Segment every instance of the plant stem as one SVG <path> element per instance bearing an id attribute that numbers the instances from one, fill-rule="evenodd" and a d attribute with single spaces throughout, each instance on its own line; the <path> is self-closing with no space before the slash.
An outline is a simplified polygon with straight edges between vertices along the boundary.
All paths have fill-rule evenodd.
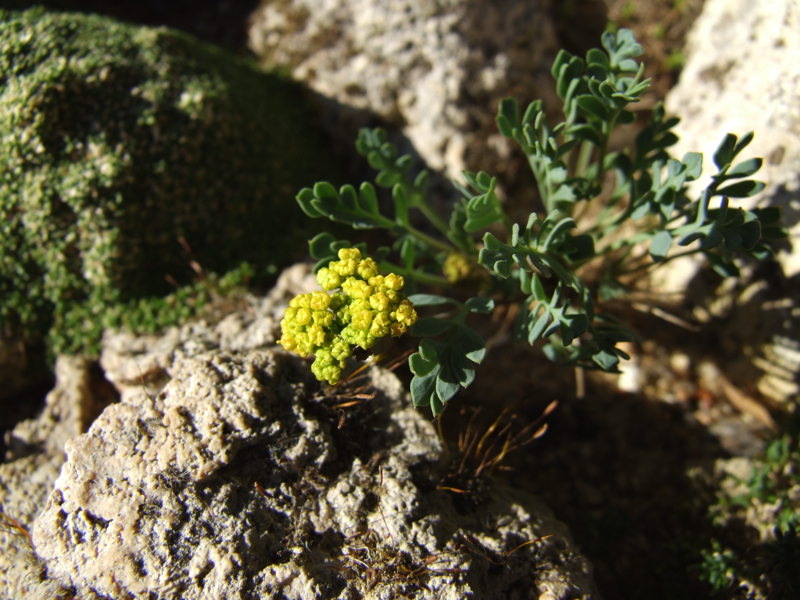
<path id="1" fill-rule="evenodd" d="M 380 269 L 384 271 L 396 273 L 422 283 L 437 286 L 450 286 L 449 282 L 445 277 L 419 271 L 415 269 L 407 269 L 386 261 L 379 262 Z"/>
<path id="2" fill-rule="evenodd" d="M 418 207 L 428 219 L 440 232 L 449 237 L 450 233 L 449 228 L 442 218 L 436 212 L 427 201 L 423 200 Z"/>
<path id="3" fill-rule="evenodd" d="M 455 249 L 451 245 L 436 239 L 424 233 L 409 225 L 405 227 L 411 234 L 432 248 L 441 251 L 449 253 Z"/>
<path id="4" fill-rule="evenodd" d="M 701 248 L 692 250 L 670 256 L 661 261 L 655 262 L 645 263 L 634 268 L 622 271 L 620 275 L 627 275 L 651 268 L 652 267 L 658 265 L 662 265 L 675 259 L 680 258 L 701 252 Z M 647 256 L 647 253 L 627 262 L 632 263 L 638 262 Z"/>

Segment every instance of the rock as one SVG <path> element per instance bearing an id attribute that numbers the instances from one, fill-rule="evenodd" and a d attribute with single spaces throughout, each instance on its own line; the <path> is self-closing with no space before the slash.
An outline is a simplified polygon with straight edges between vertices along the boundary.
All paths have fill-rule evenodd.
<path id="1" fill-rule="evenodd" d="M 676 130 L 681 140 L 669 151 L 679 159 L 689 150 L 704 153 L 705 177 L 692 185 L 696 194 L 708 183 L 709 174 L 717 171 L 711 157 L 728 131 L 740 137 L 753 130 L 756 138 L 739 156 L 738 161 L 763 156 L 765 164 L 754 177 L 768 184 L 764 192 L 750 199 L 731 199 L 732 206 L 781 206 L 784 226 L 790 229 L 790 239 L 776 243 L 780 268 L 743 261 L 741 282 L 726 280 L 721 286 L 715 274 L 708 277 L 700 270 L 705 261 L 695 256 L 672 261 L 654 273 L 653 288 L 657 293 L 669 294 L 692 305 L 695 319 L 702 322 L 717 320 L 721 346 L 730 354 L 744 353 L 747 359 L 726 365 L 726 376 L 745 390 L 755 381 L 761 394 L 784 404 L 797 397 L 800 368 L 800 340 L 794 320 L 797 310 L 797 281 L 800 276 L 800 132 L 800 77 L 795 58 L 800 52 L 800 5 L 790 0 L 707 0 L 687 39 L 686 62 L 679 81 L 666 98 L 667 110 L 682 119 Z"/>
<path id="2" fill-rule="evenodd" d="M 550 109 L 557 107 L 550 67 L 559 49 L 548 0 L 484 2 L 454 0 L 432 3 L 421 0 L 405 0 L 387 3 L 378 0 L 268 1 L 253 15 L 249 34 L 250 46 L 265 64 L 285 70 L 323 96 L 352 109 L 368 111 L 399 127 L 428 166 L 460 180 L 462 169 L 503 174 L 509 167 L 510 146 L 497 130 L 494 121 L 501 98 L 514 95 L 524 107 L 533 99 L 543 98 Z M 352 145 L 354 136 L 343 141 Z"/>
<path id="3" fill-rule="evenodd" d="M 576 552 L 563 525 L 534 497 L 480 479 L 464 482 L 462 492 L 440 489 L 445 473 L 440 442 L 431 424 L 412 405 L 395 376 L 374 366 L 364 388 L 342 385 L 333 399 L 319 392 L 304 362 L 269 349 L 232 355 L 218 351 L 175 360 L 168 368 L 171 380 L 157 396 L 133 395 L 106 409 L 85 434 L 67 443 L 68 460 L 32 533 L 36 552 L 45 560 L 49 574 L 84 598 L 342 598 L 389 598 L 412 593 L 419 598 L 598 598 L 587 560 Z M 355 393 L 376 392 L 373 399 L 345 406 Z"/>
<path id="4" fill-rule="evenodd" d="M 227 352 L 240 352 L 268 347 L 280 337 L 279 323 L 289 302 L 298 294 L 318 290 L 318 285 L 309 265 L 301 263 L 284 270 L 266 297 L 260 298 L 250 295 L 245 298 L 246 309 L 234 311 L 216 324 L 202 320 L 189 323 L 179 328 L 173 326 L 160 335 L 137 335 L 127 331 L 105 331 L 100 362 L 107 378 L 115 387 L 123 399 L 140 394 L 144 388 L 149 395 L 157 395 L 170 379 L 167 370 L 176 359 L 192 357 L 217 348 Z"/>
<path id="5" fill-rule="evenodd" d="M 756 139 L 739 156 L 740 160 L 762 156 L 766 161 L 756 177 L 769 185 L 761 196 L 745 201 L 736 200 L 732 203 L 749 206 L 755 203 L 782 206 L 785 223 L 792 228 L 791 251 L 781 253 L 779 259 L 788 278 L 800 273 L 800 248 L 797 241 L 800 230 L 800 133 L 800 77 L 796 58 L 800 52 L 800 5 L 791 0 L 707 0 L 687 39 L 686 62 L 677 85 L 671 90 L 666 100 L 667 111 L 683 119 L 676 129 L 681 141 L 670 150 L 678 159 L 688 151 L 704 152 L 705 176 L 699 183 L 705 186 L 711 173 L 716 172 L 711 157 L 725 134 L 730 132 L 740 136 L 754 130 Z M 676 277 L 672 288 L 683 289 L 696 271 L 696 265 L 685 263 L 667 270 Z"/>
<path id="6" fill-rule="evenodd" d="M 58 354 L 96 348 L 104 328 L 119 324 L 125 315 L 109 309 L 134 299 L 161 297 L 174 290 L 167 279 L 182 284 L 191 280 L 190 259 L 212 272 L 225 273 L 246 260 L 259 267 L 285 264 L 307 238 L 306 222 L 292 196 L 312 178 L 335 177 L 337 159 L 315 125 L 315 118 L 299 87 L 281 78 L 261 72 L 235 56 L 168 29 L 133 26 L 95 15 L 50 13 L 37 8 L 26 12 L 0 11 L 0 160 L 7 175 L 0 183 L 0 256 L 0 332 L 38 342 L 45 337 Z M 180 237 L 191 247 L 191 256 L 180 246 Z"/>
<path id="7" fill-rule="evenodd" d="M 37 418 L 21 422 L 6 436 L 7 462 L 0 465 L 0 573 L 0 597 L 14 600 L 66 598 L 65 591 L 58 583 L 47 578 L 45 568 L 33 551 L 29 540 L 22 531 L 31 531 L 34 520 L 44 507 L 65 458 L 64 445 L 67 440 L 85 432 L 94 417 L 102 408 L 100 398 L 95 398 L 91 390 L 90 364 L 84 358 L 61 356 L 56 361 L 56 386 L 47 396 L 44 409 Z"/>
<path id="8" fill-rule="evenodd" d="M 10 600 L 56 600 L 68 597 L 65 588 L 47 576 L 45 567 L 33 550 L 28 534 L 35 518 L 45 505 L 64 460 L 62 456 L 39 453 L 0 465 L 0 506 L 2 510 L 0 517 L 0 597 Z"/>
<path id="9" fill-rule="evenodd" d="M 12 431 L 6 434 L 7 460 L 12 460 L 31 454 L 42 453 L 52 456 L 63 455 L 65 441 L 82 434 L 104 407 L 98 405 L 101 400 L 96 401 L 91 392 L 90 362 L 83 357 L 69 356 L 58 356 L 55 364 L 56 386 L 46 397 L 44 409 L 38 417 L 20 422 Z"/>

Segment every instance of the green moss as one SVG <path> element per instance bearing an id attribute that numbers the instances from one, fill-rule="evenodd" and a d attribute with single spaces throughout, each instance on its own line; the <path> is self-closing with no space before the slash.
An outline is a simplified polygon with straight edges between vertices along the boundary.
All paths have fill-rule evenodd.
<path id="1" fill-rule="evenodd" d="M 0 333 L 35 340 L 48 335 L 55 348 L 81 349 L 95 343 L 109 306 L 130 306 L 141 298 L 161 298 L 175 289 L 165 280 L 168 275 L 182 284 L 191 281 L 190 258 L 209 271 L 224 273 L 244 261 L 261 266 L 286 264 L 291 251 L 303 250 L 308 232 L 292 197 L 306 180 L 332 177 L 332 163 L 300 91 L 287 81 L 258 71 L 234 56 L 172 30 L 130 26 L 100 16 L 51 13 L 36 9 L 25 12 L 0 11 Z M 194 253 L 189 257 L 178 242 L 182 236 Z"/>

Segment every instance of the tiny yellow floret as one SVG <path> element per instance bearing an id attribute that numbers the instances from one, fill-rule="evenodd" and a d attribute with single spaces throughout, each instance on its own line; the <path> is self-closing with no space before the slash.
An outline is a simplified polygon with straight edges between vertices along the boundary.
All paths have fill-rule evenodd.
<path id="1" fill-rule="evenodd" d="M 312 371 L 319 381 L 325 380 L 333 386 L 339 381 L 347 359 L 352 354 L 352 345 L 367 349 L 387 335 L 400 336 L 418 319 L 413 304 L 401 291 L 404 285 L 404 278 L 395 274 L 381 275 L 378 264 L 369 257 L 364 258 L 357 248 L 343 248 L 338 251 L 338 261 L 332 261 L 318 272 L 317 281 L 324 291 L 300 294 L 291 301 L 281 322 L 282 338 L 278 341 L 285 349 L 301 356 L 315 355 Z"/>

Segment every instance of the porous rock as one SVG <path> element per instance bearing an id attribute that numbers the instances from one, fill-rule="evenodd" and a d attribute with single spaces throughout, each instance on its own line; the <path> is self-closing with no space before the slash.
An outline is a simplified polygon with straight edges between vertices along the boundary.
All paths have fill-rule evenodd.
<path id="1" fill-rule="evenodd" d="M 98 399 L 94 397 L 90 384 L 90 362 L 80 357 L 59 356 L 55 365 L 56 384 L 53 390 L 47 395 L 44 408 L 38 417 L 21 422 L 10 432 L 6 433 L 7 461 L 0 465 L 0 579 L 0 597 L 12 600 L 54 600 L 67 597 L 65 588 L 47 576 L 44 566 L 34 552 L 29 540 L 23 532 L 30 532 L 35 519 L 44 507 L 65 459 L 64 446 L 67 440 L 85 432 L 94 415 L 99 412 Z"/>
<path id="2" fill-rule="evenodd" d="M 91 391 L 90 361 L 83 357 L 62 355 L 57 357 L 55 367 L 56 385 L 46 396 L 44 409 L 36 418 L 23 421 L 17 424 L 14 429 L 6 434 L 7 460 L 13 460 L 29 454 L 42 453 L 53 456 L 62 455 L 66 441 L 86 431 L 92 420 L 102 410 Z"/>
<path id="3" fill-rule="evenodd" d="M 558 49 L 549 0 L 507 0 L 492 2 L 465 0 L 434 1 L 408 0 L 385 2 L 378 0 L 274 0 L 265 2 L 253 16 L 249 36 L 251 47 L 267 65 L 288 70 L 292 77 L 309 85 L 316 92 L 345 106 L 376 114 L 401 130 L 427 164 L 451 178 L 460 178 L 464 168 L 495 173 L 508 169 L 509 144 L 498 133 L 494 121 L 501 98 L 514 95 L 523 106 L 537 98 L 544 98 L 548 107 L 553 107 L 555 96 L 550 67 Z"/>
<path id="4" fill-rule="evenodd" d="M 731 199 L 731 206 L 778 206 L 782 209 L 783 225 L 789 229 L 790 237 L 775 244 L 783 275 L 766 265 L 756 272 L 752 262 L 743 264 L 741 285 L 730 280 L 714 291 L 718 278 L 706 278 L 699 272 L 704 260 L 696 256 L 681 258 L 661 267 L 653 276 L 653 289 L 692 303 L 697 320 L 725 319 L 720 335 L 723 345 L 745 349 L 747 358 L 729 366 L 727 375 L 738 385 L 746 386 L 756 379 L 759 392 L 779 402 L 789 402 L 800 390 L 800 340 L 793 315 L 797 315 L 797 281 L 800 276 L 800 120 L 800 76 L 796 58 L 800 53 L 800 5 L 792 0 L 707 0 L 687 39 L 686 62 L 677 85 L 670 92 L 665 102 L 669 112 L 683 119 L 675 129 L 681 140 L 669 150 L 678 159 L 690 150 L 704 153 L 704 176 L 690 188 L 698 195 L 716 169 L 712 156 L 727 132 L 740 137 L 753 130 L 755 137 L 737 158 L 737 162 L 761 156 L 765 163 L 754 178 L 765 182 L 768 187 L 755 198 Z"/>
<path id="5" fill-rule="evenodd" d="M 87 433 L 67 443 L 68 459 L 33 533 L 36 552 L 45 559 L 49 574 L 65 585 L 75 586 L 80 598 L 298 598 L 392 598 L 399 594 L 421 598 L 597 598 L 587 560 L 576 553 L 565 529 L 535 497 L 476 481 L 460 493 L 442 488 L 442 448 L 432 426 L 411 404 L 393 374 L 373 367 L 367 387 L 377 395 L 352 406 L 354 389 L 344 386 L 336 391 L 344 397 L 327 399 L 309 379 L 307 365 L 274 349 L 233 355 L 219 352 L 178 359 L 168 368 L 171 379 L 158 396 L 134 395 L 106 409 Z"/>
<path id="6" fill-rule="evenodd" d="M 299 263 L 284 270 L 269 293 L 263 297 L 248 295 L 244 300 L 244 308 L 230 313 L 218 322 L 197 320 L 179 327 L 170 327 L 160 334 L 138 335 L 128 331 L 116 331 L 108 330 L 104 333 L 100 363 L 106 377 L 116 388 L 123 399 L 138 394 L 143 390 L 152 395 L 157 394 L 169 380 L 167 369 L 177 359 L 190 357 L 215 349 L 227 352 L 241 352 L 268 347 L 280 337 L 279 323 L 292 298 L 299 294 L 320 289 L 309 264 Z"/>
<path id="7" fill-rule="evenodd" d="M 800 233 L 800 130 L 800 72 L 797 67 L 797 57 L 800 53 L 800 5 L 793 0 L 707 0 L 687 39 L 686 61 L 678 83 L 667 96 L 666 107 L 673 114 L 683 119 L 676 129 L 681 141 L 670 150 L 679 159 L 688 151 L 703 152 L 705 176 L 694 189 L 707 185 L 711 173 L 716 172 L 711 157 L 727 132 L 740 136 L 755 131 L 755 140 L 739 155 L 738 161 L 761 156 L 765 159 L 764 165 L 755 177 L 769 184 L 760 196 L 745 200 L 734 199 L 731 204 L 749 206 L 756 204 L 782 206 L 785 223 L 792 229 L 791 250 L 782 252 L 778 257 L 788 278 L 800 273 L 800 251 L 797 240 Z M 670 277 L 667 288 L 681 290 L 696 270 L 692 263 L 684 262 L 679 265 L 663 269 Z"/>

